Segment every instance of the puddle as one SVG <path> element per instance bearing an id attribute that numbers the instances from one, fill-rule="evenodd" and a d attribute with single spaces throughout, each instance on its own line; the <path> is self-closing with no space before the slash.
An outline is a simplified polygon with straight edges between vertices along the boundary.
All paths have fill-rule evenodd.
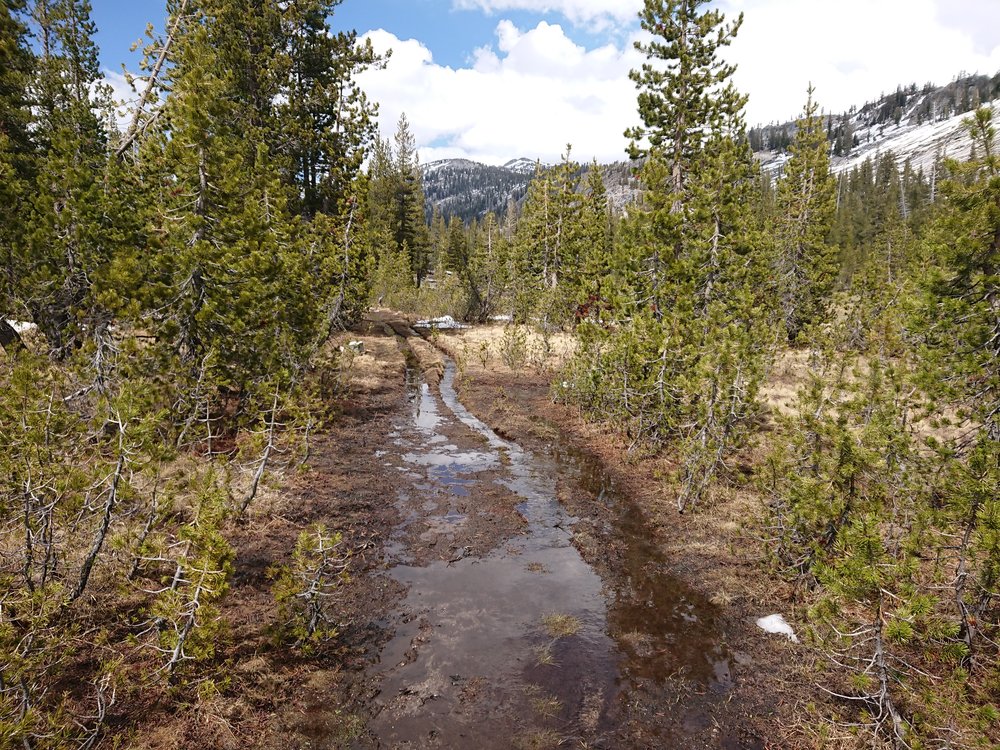
<path id="1" fill-rule="evenodd" d="M 565 471 L 573 473 L 580 491 L 603 498 L 608 506 L 619 511 L 613 525 L 616 543 L 623 546 L 629 576 L 615 586 L 612 581 L 610 594 L 609 629 L 620 643 L 626 658 L 624 668 L 627 676 L 659 681 L 680 670 L 686 678 L 698 680 L 714 691 L 723 692 L 731 686 L 732 656 L 720 641 L 714 606 L 703 595 L 670 574 L 668 561 L 650 533 L 645 516 L 634 502 L 618 494 L 597 460 L 558 443 L 553 449 L 553 458 Z"/>
<path id="2" fill-rule="evenodd" d="M 607 747 L 631 691 L 644 690 L 680 676 L 704 691 L 725 694 L 731 683 L 730 656 L 720 642 L 710 604 L 670 575 L 638 508 L 616 493 L 596 462 L 557 443 L 547 455 L 532 454 L 498 436 L 460 404 L 454 389 L 455 366 L 448 360 L 438 396 L 411 369 L 407 374 L 412 409 L 409 424 L 398 424 L 395 437 L 402 470 L 420 475 L 397 500 L 405 520 L 387 550 L 395 564 L 388 573 L 409 588 L 397 614 L 395 636 L 386 646 L 375 669 L 381 685 L 371 729 L 383 747 L 508 748 L 554 732 L 559 738 L 579 737 L 593 747 Z M 447 559 L 418 567 L 401 541 L 408 526 L 419 521 L 426 530 L 418 537 L 448 547 L 448 540 L 469 521 L 469 514 L 448 504 L 474 512 L 478 496 L 498 483 L 521 499 L 518 509 L 527 521 L 525 532 L 482 557 L 469 556 L 463 547 Z M 556 498 L 560 478 L 575 491 L 598 497 L 618 511 L 612 535 L 624 551 L 629 574 L 620 581 L 603 581 L 572 544 L 573 519 Z M 456 446 L 456 420 L 472 433 Z M 434 510 L 443 498 L 445 511 Z"/>

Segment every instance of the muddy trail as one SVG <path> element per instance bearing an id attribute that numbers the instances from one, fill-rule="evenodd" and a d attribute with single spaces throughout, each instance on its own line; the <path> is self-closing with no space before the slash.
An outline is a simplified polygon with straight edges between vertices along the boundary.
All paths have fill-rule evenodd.
<path id="1" fill-rule="evenodd" d="M 395 334 L 407 360 L 406 381 L 408 404 L 373 457 L 398 475 L 394 500 L 400 521 L 385 546 L 387 575 L 406 592 L 382 624 L 391 636 L 366 675 L 373 687 L 367 734 L 384 748 L 535 748 L 562 747 L 755 748 L 763 745 L 741 725 L 739 706 L 731 706 L 735 674 L 745 663 L 743 655 L 730 649 L 721 619 L 704 596 L 671 574 L 639 508 L 606 477 L 600 464 L 555 436 L 546 452 L 530 451 L 502 438 L 463 407 L 455 391 L 456 365 L 446 357 L 438 369 L 423 367 L 414 346 L 428 347 L 406 324 L 394 320 L 385 330 Z M 626 569 L 604 580 L 573 544 L 576 521 L 557 498 L 568 494 L 587 496 L 607 508 L 600 539 L 622 555 Z"/>

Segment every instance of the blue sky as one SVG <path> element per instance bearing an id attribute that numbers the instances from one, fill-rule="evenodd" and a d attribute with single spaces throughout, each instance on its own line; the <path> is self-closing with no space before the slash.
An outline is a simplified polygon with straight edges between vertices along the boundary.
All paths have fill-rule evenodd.
<path id="1" fill-rule="evenodd" d="M 334 25 L 337 29 L 356 29 L 362 32 L 382 28 L 402 39 L 417 38 L 433 50 L 435 62 L 456 68 L 467 64 L 475 50 L 494 41 L 496 27 L 500 16 L 497 11 L 485 12 L 475 7 L 461 9 L 451 0 L 346 0 L 335 10 Z M 152 22 L 158 29 L 162 28 L 165 13 L 163 0 L 92 0 L 94 19 L 99 28 L 98 42 L 101 48 L 103 65 L 112 70 L 119 71 L 122 63 L 131 63 L 139 57 L 129 51 L 131 43 L 142 36 L 147 23 Z M 515 9 L 504 12 L 501 16 L 524 28 L 533 28 L 540 22 L 560 14 Z M 580 44 L 599 45 L 606 37 L 605 29 L 596 34 L 585 26 L 575 25 L 566 30 Z"/>
<path id="2" fill-rule="evenodd" d="M 631 46 L 641 35 L 635 16 L 643 0 L 345 0 L 335 13 L 334 27 L 358 29 L 380 50 L 394 50 L 386 70 L 366 72 L 360 83 L 381 106 L 380 127 L 391 136 L 400 113 L 407 113 L 424 160 L 460 156 L 498 164 L 519 156 L 555 161 L 570 142 L 576 159 L 610 161 L 624 158 L 624 129 L 635 123 L 635 92 L 627 72 L 644 62 Z M 744 11 L 744 26 L 726 57 L 739 66 L 735 81 L 750 97 L 746 119 L 752 124 L 791 119 L 800 110 L 810 81 L 816 86 L 819 103 L 828 111 L 840 112 L 908 83 L 947 82 L 961 72 L 1000 72 L 1000 0 L 715 0 L 728 16 Z M 103 60 L 112 84 L 122 87 L 115 74 L 124 61 L 135 71 L 137 58 L 128 46 L 142 35 L 147 20 L 162 28 L 163 0 L 92 0 Z"/>
<path id="3" fill-rule="evenodd" d="M 352 28 L 364 31 L 381 28 L 402 39 L 417 38 L 433 51 L 435 63 L 457 68 L 467 65 L 476 49 L 494 42 L 497 23 L 501 17 L 497 12 L 484 13 L 480 9 L 455 7 L 451 0 L 346 0 L 337 10 L 334 21 L 339 28 Z M 557 14 L 511 9 L 501 15 L 522 28 L 532 28 Z M 571 26 L 567 30 L 575 41 L 582 44 L 597 45 L 603 41 L 604 33 L 593 33 L 585 26 Z"/>
<path id="4" fill-rule="evenodd" d="M 122 63 L 128 63 L 133 71 L 137 66 L 132 62 L 139 59 L 138 54 L 133 55 L 129 49 L 132 43 L 143 36 L 147 23 L 153 23 L 158 29 L 162 29 L 165 15 L 165 3 L 161 0 L 92 0 L 92 17 L 98 28 L 97 42 L 100 48 L 102 62 L 105 67 L 114 71 L 120 71 Z"/>

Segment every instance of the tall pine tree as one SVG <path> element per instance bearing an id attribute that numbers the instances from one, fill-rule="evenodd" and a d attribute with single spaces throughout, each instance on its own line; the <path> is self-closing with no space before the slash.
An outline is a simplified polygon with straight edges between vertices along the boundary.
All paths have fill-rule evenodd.
<path id="1" fill-rule="evenodd" d="M 407 253 L 418 288 L 431 269 L 425 213 L 425 204 L 419 160 L 416 148 L 416 142 L 405 114 L 400 115 L 395 136 L 393 213 L 392 218 L 392 234 L 397 251 Z"/>
<path id="2" fill-rule="evenodd" d="M 782 321 L 790 341 L 794 341 L 805 326 L 822 316 L 837 275 L 836 252 L 829 240 L 836 200 L 836 185 L 830 170 L 827 139 L 822 116 L 818 114 L 818 105 L 813 98 L 814 90 L 810 85 L 803 117 L 798 121 L 795 138 L 791 146 L 791 156 L 777 190 L 778 227 L 775 266 Z"/>
<path id="3" fill-rule="evenodd" d="M 107 87 L 103 87 L 88 0 L 37 0 L 33 10 L 36 37 L 42 42 L 33 87 L 38 118 L 34 134 L 43 152 L 38 164 L 29 235 L 16 274 L 21 296 L 54 352 L 61 357 L 108 326 L 108 315 L 91 298 L 91 284 L 111 260 L 110 225 L 114 219 L 103 199 L 102 178 L 107 158 L 108 136 L 103 124 L 110 106 Z"/>
<path id="4" fill-rule="evenodd" d="M 24 315 L 28 311 L 16 310 L 19 268 L 14 255 L 25 240 L 24 203 L 33 174 L 33 146 L 30 136 L 31 115 L 28 90 L 34 59 L 27 42 L 27 27 L 24 21 L 24 2 L 14 1 L 0 5 L 0 347 L 6 349 L 20 347 L 21 343 L 17 332 L 7 321 L 7 316 Z"/>
<path id="5" fill-rule="evenodd" d="M 631 75 L 640 90 L 638 101 L 641 126 L 629 130 L 631 156 L 647 158 L 641 174 L 645 189 L 643 206 L 626 221 L 620 240 L 629 287 L 615 316 L 622 324 L 610 331 L 584 330 L 576 371 L 597 371 L 600 375 L 584 377 L 576 392 L 594 408 L 622 419 L 640 438 L 676 444 L 681 455 L 677 501 L 681 510 L 702 496 L 729 453 L 748 433 L 771 336 L 759 313 L 773 301 L 764 293 L 764 252 L 752 211 L 757 174 L 741 114 L 746 100 L 730 82 L 735 69 L 720 59 L 721 51 L 733 41 L 743 17 L 728 25 L 720 11 L 702 9 L 707 0 L 647 0 L 639 18 L 653 40 L 636 45 L 650 60 Z"/>

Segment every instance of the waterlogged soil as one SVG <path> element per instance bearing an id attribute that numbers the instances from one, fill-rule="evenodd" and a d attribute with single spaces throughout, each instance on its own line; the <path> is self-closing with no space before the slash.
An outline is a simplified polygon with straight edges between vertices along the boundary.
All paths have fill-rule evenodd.
<path id="1" fill-rule="evenodd" d="M 464 407 L 456 392 L 456 364 L 445 358 L 439 384 L 411 348 L 412 330 L 395 320 L 390 327 L 407 354 L 408 409 L 393 421 L 384 446 L 372 455 L 399 475 L 394 504 L 400 518 L 385 544 L 387 575 L 406 592 L 386 618 L 391 635 L 367 673 L 373 690 L 365 741 L 384 748 L 537 748 L 554 747 L 747 748 L 764 747 L 733 691 L 742 673 L 750 670 L 751 657 L 733 648 L 724 622 L 706 595 L 674 574 L 643 514 L 595 459 L 562 440 L 556 430 L 530 450 L 496 433 Z M 566 509 L 589 504 L 604 508 L 599 518 L 583 522 Z"/>
<path id="2" fill-rule="evenodd" d="M 232 590 L 221 611 L 229 627 L 216 646 L 219 668 L 212 678 L 219 691 L 179 707 L 167 697 L 128 710 L 144 717 L 125 732 L 127 748 L 250 748 L 293 750 L 338 748 L 763 748 L 775 725 L 762 719 L 776 703 L 765 652 L 743 609 L 721 608 L 711 602 L 693 557 L 678 561 L 621 470 L 582 446 L 548 398 L 543 376 L 478 376 L 475 383 L 458 375 L 455 364 L 398 318 L 382 313 L 351 334 L 365 345 L 324 433 L 315 437 L 308 467 L 260 500 L 230 541 L 238 552 Z M 340 633 L 307 653 L 283 642 L 267 571 L 288 561 L 299 532 L 317 522 L 341 533 L 353 551 L 352 577 L 332 604 Z"/>
<path id="3" fill-rule="evenodd" d="M 760 552 L 755 521 L 760 498 L 751 491 L 734 489 L 694 513 L 678 514 L 666 478 L 673 468 L 668 457 L 633 452 L 627 439 L 603 425 L 584 419 L 578 410 L 552 400 L 551 373 L 472 365 L 466 360 L 467 371 L 458 379 L 461 402 L 504 438 L 542 455 L 569 456 L 576 469 L 560 474 L 557 490 L 561 505 L 577 518 L 572 542 L 603 580 L 609 603 L 608 631 L 626 657 L 622 672 L 621 717 L 616 736 L 619 747 L 695 747 L 750 748 L 803 747 L 802 732 L 815 719 L 814 653 L 783 638 L 764 634 L 756 625 L 757 618 L 787 608 L 792 593 L 771 577 Z M 461 356 L 465 351 L 461 337 L 441 336 L 440 346 Z M 705 654 L 721 672 L 709 676 L 693 653 Z M 746 458 L 738 457 L 731 467 L 739 473 Z"/>

